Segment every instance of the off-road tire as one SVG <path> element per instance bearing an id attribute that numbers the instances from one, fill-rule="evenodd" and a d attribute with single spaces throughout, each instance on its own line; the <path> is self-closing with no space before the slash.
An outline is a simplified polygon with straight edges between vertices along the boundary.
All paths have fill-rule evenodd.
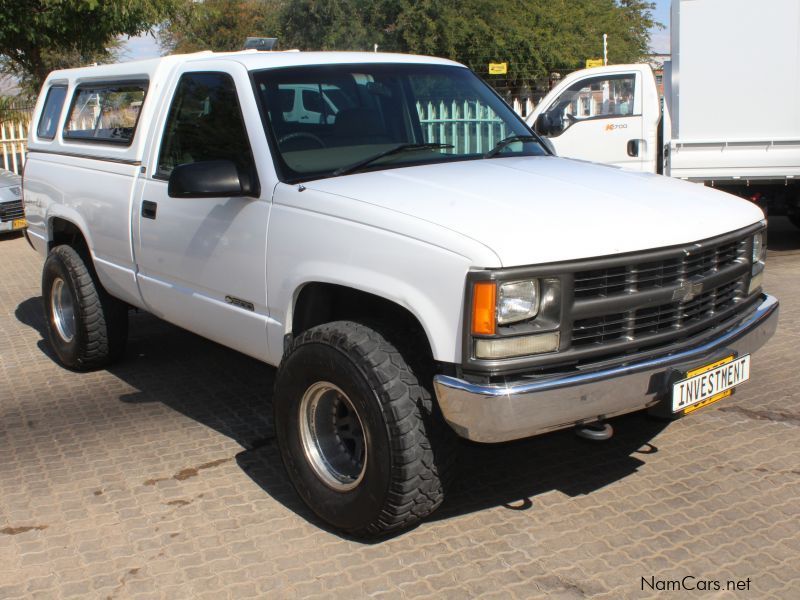
<path id="1" fill-rule="evenodd" d="M 107 293 L 102 287 L 90 262 L 86 260 L 72 247 L 60 244 L 50 252 L 44 264 L 42 279 L 42 296 L 50 343 L 60 362 L 70 370 L 87 371 L 102 368 L 117 360 L 123 353 L 127 339 L 128 327 L 127 305 Z M 71 296 L 74 314 L 74 333 L 68 341 L 59 332 L 55 322 L 52 293 L 54 284 L 60 280 L 64 290 Z"/>
<path id="2" fill-rule="evenodd" d="M 410 527 L 433 512 L 444 500 L 444 489 L 454 461 L 456 436 L 436 412 L 428 381 L 424 385 L 413 368 L 394 344 L 376 329 L 352 321 L 339 321 L 313 327 L 295 338 L 280 366 L 276 381 L 274 401 L 275 429 L 283 460 L 290 478 L 300 496 L 319 517 L 335 528 L 357 537 L 378 537 Z M 333 383 L 349 396 L 362 424 L 367 451 L 363 477 L 355 488 L 343 491 L 330 488 L 315 472 L 304 452 L 301 436 L 301 400 L 305 392 L 320 381 Z"/>

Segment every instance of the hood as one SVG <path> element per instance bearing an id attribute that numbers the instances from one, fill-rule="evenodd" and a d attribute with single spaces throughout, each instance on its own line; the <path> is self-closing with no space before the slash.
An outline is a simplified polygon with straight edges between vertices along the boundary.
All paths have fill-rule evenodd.
<path id="1" fill-rule="evenodd" d="M 654 175 L 623 171 L 613 167 L 554 157 L 519 157 L 445 163 L 369 172 L 309 182 L 306 187 L 396 211 L 441 226 L 468 237 L 492 249 L 505 267 L 582 259 L 684 244 L 706 239 L 751 225 L 764 218 L 760 209 L 745 200 L 700 185 Z"/>

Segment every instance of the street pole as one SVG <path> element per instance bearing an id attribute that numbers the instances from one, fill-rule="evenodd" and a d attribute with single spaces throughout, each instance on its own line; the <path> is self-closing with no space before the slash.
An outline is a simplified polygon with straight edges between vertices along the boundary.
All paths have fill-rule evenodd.
<path id="1" fill-rule="evenodd" d="M 608 62 L 607 53 L 607 42 L 608 36 L 604 32 L 603 37 L 603 62 L 604 66 L 607 66 Z"/>

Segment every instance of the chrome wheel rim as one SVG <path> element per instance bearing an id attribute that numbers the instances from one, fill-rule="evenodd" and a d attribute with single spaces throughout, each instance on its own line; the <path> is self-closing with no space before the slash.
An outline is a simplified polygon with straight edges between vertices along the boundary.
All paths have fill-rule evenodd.
<path id="1" fill-rule="evenodd" d="M 367 461 L 367 450 L 366 441 L 361 420 L 353 404 L 346 394 L 337 386 L 329 382 L 316 382 L 307 389 L 300 402 L 299 415 L 301 444 L 307 461 L 317 476 L 324 484 L 337 491 L 347 491 L 356 487 L 363 479 Z"/>
<path id="2" fill-rule="evenodd" d="M 52 316 L 55 327 L 60 337 L 66 342 L 71 342 L 75 335 L 76 328 L 73 298 L 64 280 L 60 278 L 55 278 L 51 291 L 51 304 Z"/>

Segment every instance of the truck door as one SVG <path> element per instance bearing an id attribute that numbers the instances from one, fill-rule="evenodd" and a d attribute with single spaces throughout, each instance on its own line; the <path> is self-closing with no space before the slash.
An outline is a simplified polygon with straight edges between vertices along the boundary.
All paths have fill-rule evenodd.
<path id="1" fill-rule="evenodd" d="M 655 172 L 657 148 L 656 137 L 660 109 L 652 73 L 648 65 L 632 65 L 628 68 L 606 67 L 580 71 L 569 76 L 543 99 L 529 120 L 529 124 L 540 134 L 549 138 L 560 156 L 604 163 L 634 170 Z"/>
<path id="2" fill-rule="evenodd" d="M 156 315 L 187 329 L 258 358 L 265 359 L 267 354 L 266 263 L 266 236 L 270 207 L 271 185 L 261 186 L 253 151 L 265 152 L 263 133 L 248 129 L 247 123 L 260 123 L 246 70 L 235 65 L 227 71 L 217 62 L 210 71 L 185 70 L 178 74 L 170 99 L 162 107 L 163 117 L 154 126 L 146 176 L 142 177 L 134 210 L 134 232 L 138 282 L 147 308 Z M 222 161 L 228 166 L 235 165 L 240 178 L 249 181 L 241 194 L 220 194 L 170 195 L 170 176 L 178 165 L 193 165 L 210 174 Z M 246 100 L 245 107 L 256 120 L 244 118 L 242 100 Z M 195 182 L 203 178 L 203 172 L 196 172 Z"/>

